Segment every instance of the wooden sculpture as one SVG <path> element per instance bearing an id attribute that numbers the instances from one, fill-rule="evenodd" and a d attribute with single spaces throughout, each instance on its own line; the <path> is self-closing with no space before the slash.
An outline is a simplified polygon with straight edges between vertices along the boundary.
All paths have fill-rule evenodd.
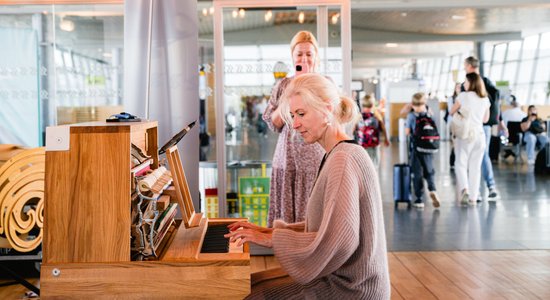
<path id="1" fill-rule="evenodd" d="M 43 235 L 44 188 L 45 168 L 45 148 L 24 149 L 13 145 L 0 145 L 0 248 L 12 248 L 20 252 L 29 252 L 35 249 L 41 244 Z"/>

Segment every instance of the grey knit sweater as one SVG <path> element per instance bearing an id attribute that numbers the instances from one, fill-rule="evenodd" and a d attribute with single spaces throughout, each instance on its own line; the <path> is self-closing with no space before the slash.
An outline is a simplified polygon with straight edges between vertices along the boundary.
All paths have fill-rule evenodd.
<path id="1" fill-rule="evenodd" d="M 274 252 L 284 272 L 268 271 L 263 275 L 253 277 L 253 293 L 251 298 L 308 299 L 390 299 L 390 287 L 381 196 L 377 173 L 370 159 L 364 149 L 356 144 L 340 143 L 328 154 L 325 164 L 318 177 L 308 201 L 306 219 L 305 223 L 295 224 L 276 223 L 273 233 L 273 244 Z M 254 286 L 254 281 L 263 283 Z M 286 273 L 291 276 L 281 276 Z"/>

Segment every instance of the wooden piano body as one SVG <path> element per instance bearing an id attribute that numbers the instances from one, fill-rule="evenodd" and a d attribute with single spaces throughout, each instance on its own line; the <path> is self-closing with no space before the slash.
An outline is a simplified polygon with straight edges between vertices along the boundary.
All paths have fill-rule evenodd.
<path id="1" fill-rule="evenodd" d="M 231 245 L 229 253 L 199 253 L 208 224 L 229 224 L 236 219 L 201 219 L 198 226 L 186 228 L 183 221 L 168 237 L 166 245 L 156 261 L 131 261 L 130 249 L 131 207 L 131 192 L 130 152 L 131 142 L 145 150 L 153 159 L 153 168 L 158 167 L 157 122 L 147 121 L 132 123 L 112 123 L 98 122 L 48 128 L 46 163 L 43 256 L 41 272 L 41 298 L 74 298 L 161 299 L 208 298 L 241 299 L 250 293 L 250 257 L 248 248 Z"/>

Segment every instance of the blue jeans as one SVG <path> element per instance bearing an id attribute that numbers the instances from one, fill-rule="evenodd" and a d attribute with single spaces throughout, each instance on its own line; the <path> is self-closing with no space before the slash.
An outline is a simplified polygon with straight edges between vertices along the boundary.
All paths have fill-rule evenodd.
<path id="1" fill-rule="evenodd" d="M 526 149 L 528 160 L 534 160 L 535 158 L 535 148 L 537 144 L 537 142 L 539 143 L 540 147 L 544 147 L 548 141 L 548 137 L 544 134 L 546 133 L 538 134 L 536 135 L 529 131 L 528 131 L 524 133 L 524 138 L 523 138 L 526 144 Z"/>
<path id="2" fill-rule="evenodd" d="M 482 162 L 482 176 L 486 183 L 488 188 L 493 188 L 495 187 L 495 183 L 492 165 L 489 155 L 489 149 L 491 134 L 491 126 L 486 126 L 484 125 L 483 127 L 486 140 L 486 146 L 485 151 Z"/>
<path id="3" fill-rule="evenodd" d="M 429 191 L 435 191 L 436 189 L 434 180 L 435 170 L 433 166 L 433 154 L 429 153 L 420 153 L 412 149 L 411 154 L 411 171 L 413 175 L 413 183 L 415 194 L 417 200 L 422 200 L 423 192 L 423 179 L 426 179 Z"/>

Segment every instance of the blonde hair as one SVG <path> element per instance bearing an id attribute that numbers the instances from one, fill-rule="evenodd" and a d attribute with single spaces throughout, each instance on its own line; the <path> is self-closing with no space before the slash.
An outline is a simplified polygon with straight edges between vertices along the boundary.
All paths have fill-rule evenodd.
<path id="1" fill-rule="evenodd" d="M 293 57 L 293 53 L 296 46 L 301 43 L 310 43 L 314 46 L 315 52 L 315 65 L 318 66 L 319 62 L 318 47 L 318 43 L 314 35 L 309 31 L 299 31 L 299 32 L 295 34 L 291 41 L 290 45 L 291 51 L 291 57 Z"/>
<path id="2" fill-rule="evenodd" d="M 340 95 L 338 89 L 335 84 L 324 76 L 316 73 L 307 73 L 294 78 L 286 88 L 281 101 L 281 114 L 283 119 L 290 127 L 293 123 L 290 114 L 290 106 L 289 101 L 292 96 L 299 95 L 306 106 L 318 111 L 327 116 L 328 122 L 335 122 L 342 125 L 352 122 L 357 122 L 360 116 L 357 105 L 351 98 Z M 331 104 L 333 108 L 332 113 L 328 108 Z"/>
<path id="3" fill-rule="evenodd" d="M 365 108 L 369 108 L 369 109 L 374 107 L 374 102 L 375 102 L 373 98 L 375 98 L 370 94 L 365 96 L 364 96 L 362 100 L 362 106 Z"/>
<path id="4" fill-rule="evenodd" d="M 425 105 L 427 101 L 426 102 L 425 94 L 421 92 L 417 92 L 419 93 L 415 93 L 412 97 L 412 105 L 415 106 L 420 106 Z"/>

